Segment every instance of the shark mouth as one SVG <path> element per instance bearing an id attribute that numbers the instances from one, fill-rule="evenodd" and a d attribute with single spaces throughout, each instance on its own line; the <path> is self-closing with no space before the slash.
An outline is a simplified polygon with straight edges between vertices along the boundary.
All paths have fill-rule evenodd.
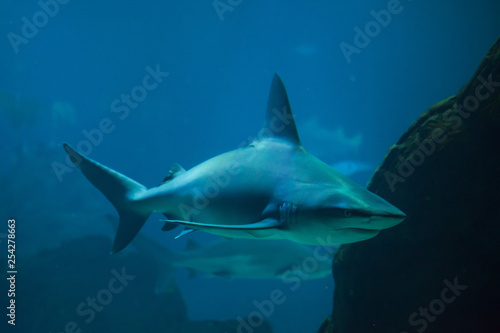
<path id="1" fill-rule="evenodd" d="M 362 234 L 367 235 L 365 236 L 373 235 L 372 237 L 376 236 L 379 232 L 381 230 L 377 229 L 373 229 L 355 228 L 343 228 L 345 229 L 340 229 L 338 230 L 350 232 L 358 234 Z"/>
<path id="2" fill-rule="evenodd" d="M 343 229 L 338 229 L 334 231 L 344 235 L 344 237 L 356 236 L 356 241 L 364 240 L 372 238 L 378 235 L 380 231 L 380 229 L 373 229 L 353 228 L 341 228 Z"/>

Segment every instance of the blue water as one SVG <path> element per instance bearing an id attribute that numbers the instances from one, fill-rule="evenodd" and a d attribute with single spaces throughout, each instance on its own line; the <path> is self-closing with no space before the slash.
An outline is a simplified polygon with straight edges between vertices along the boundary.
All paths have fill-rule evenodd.
<path id="1" fill-rule="evenodd" d="M 435 103 L 457 92 L 470 78 L 481 60 L 500 32 L 500 2 L 491 0 L 467 1 L 326 1 L 221 1 L 216 9 L 212 1 L 192 3 L 177 1 L 72 1 L 47 9 L 51 15 L 36 14 L 42 10 L 41 3 L 4 1 L 0 6 L 0 111 L 2 164 L 0 168 L 6 191 L 2 191 L 2 220 L 12 215 L 24 221 L 19 237 L 19 253 L 32 254 L 43 248 L 50 248 L 85 234 L 114 234 L 111 229 L 88 221 L 76 223 L 60 215 L 83 214 L 82 207 L 99 207 L 102 211 L 113 213 L 111 205 L 85 181 L 79 172 L 54 172 L 54 162 L 66 164 L 61 142 L 85 148 L 91 157 L 148 186 L 156 186 L 165 176 L 174 161 L 187 169 L 215 155 L 233 149 L 257 133 L 262 123 L 271 79 L 275 72 L 281 76 L 286 87 L 304 147 L 330 164 L 351 160 L 370 165 L 372 169 L 353 174 L 351 178 L 364 185 L 389 148 L 423 111 Z M 286 288 L 280 280 L 189 279 L 187 272 L 180 270 L 174 274 L 193 320 L 211 319 L 224 320 L 245 317 L 255 309 L 253 301 L 266 299 L 274 288 Z M 314 332 L 331 311 L 334 285 L 331 277 L 306 282 L 296 291 L 287 293 L 287 300 L 268 318 L 275 332 Z M 173 239 L 174 233 L 159 232 L 158 216 L 153 216 L 142 231 L 175 250 L 182 251 L 186 241 Z M 192 236 L 203 243 L 215 239 L 202 233 Z M 137 98 L 129 104 L 121 100 L 123 94 L 132 94 Z M 84 133 L 97 133 L 90 145 L 80 144 L 88 139 Z M 156 79 L 143 80 L 151 71 L 159 73 Z M 22 30 L 26 20 L 39 26 Z M 19 162 L 29 160 L 33 165 L 20 167 Z M 64 185 L 77 182 L 85 189 Z M 366 36 L 357 37 L 357 26 Z M 65 206 L 56 204 L 65 197 Z"/>

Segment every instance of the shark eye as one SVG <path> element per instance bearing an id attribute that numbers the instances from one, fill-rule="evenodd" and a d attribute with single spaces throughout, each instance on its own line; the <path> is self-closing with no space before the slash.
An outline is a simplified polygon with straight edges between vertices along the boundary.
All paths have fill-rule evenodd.
<path id="1" fill-rule="evenodd" d="M 345 209 L 344 212 L 344 216 L 348 218 L 352 216 L 352 211 L 348 209 Z"/>

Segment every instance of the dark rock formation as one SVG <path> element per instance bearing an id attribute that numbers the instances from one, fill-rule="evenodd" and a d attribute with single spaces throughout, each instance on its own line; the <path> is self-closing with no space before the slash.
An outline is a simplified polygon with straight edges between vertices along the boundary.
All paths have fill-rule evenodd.
<path id="1" fill-rule="evenodd" d="M 500 72 L 500 40 L 497 40 L 484 59 L 470 81 L 455 95 L 438 103 L 422 114 L 390 150 L 371 180 L 368 188 L 395 205 L 408 215 L 408 219 L 400 225 L 382 232 L 376 237 L 367 241 L 342 246 L 335 257 L 333 271 L 336 284 L 332 317 L 326 319 L 319 332 L 356 333 L 378 332 L 389 333 L 412 332 L 498 332 L 500 325 Z"/>
<path id="2" fill-rule="evenodd" d="M 240 324 L 235 320 L 223 322 L 217 321 L 209 321 L 193 322 L 189 320 L 185 303 L 175 282 L 172 278 L 171 287 L 161 294 L 155 294 L 155 285 L 158 274 L 156 264 L 140 252 L 122 253 L 111 256 L 107 254 L 111 246 L 110 240 L 102 236 L 89 236 L 64 243 L 58 248 L 38 252 L 26 260 L 17 264 L 18 273 L 16 279 L 16 326 L 8 327 L 6 331 L 33 332 L 69 332 L 73 333 L 86 332 L 174 332 L 178 333 L 199 332 L 214 333 L 237 332 Z M 253 332 L 272 333 L 269 323 L 265 322 L 260 327 L 254 328 Z M 2 290 L 8 290 L 5 276 L 0 273 Z M 210 299 L 205 301 L 200 294 L 200 301 L 210 303 Z M 0 327 L 7 326 L 5 317 Z"/>

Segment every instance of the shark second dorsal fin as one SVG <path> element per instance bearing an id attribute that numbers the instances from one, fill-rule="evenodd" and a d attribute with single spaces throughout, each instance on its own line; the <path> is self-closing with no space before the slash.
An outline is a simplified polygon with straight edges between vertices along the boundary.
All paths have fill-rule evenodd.
<path id="1" fill-rule="evenodd" d="M 260 133 L 259 137 L 272 137 L 286 140 L 296 145 L 301 145 L 286 91 L 283 83 L 278 74 L 275 74 L 272 81 L 267 106 L 265 123 Z"/>
<path id="2" fill-rule="evenodd" d="M 160 185 L 165 183 L 169 181 L 174 178 L 180 174 L 185 172 L 185 169 L 177 163 L 174 163 L 171 167 L 167 176 L 165 177 Z"/>

